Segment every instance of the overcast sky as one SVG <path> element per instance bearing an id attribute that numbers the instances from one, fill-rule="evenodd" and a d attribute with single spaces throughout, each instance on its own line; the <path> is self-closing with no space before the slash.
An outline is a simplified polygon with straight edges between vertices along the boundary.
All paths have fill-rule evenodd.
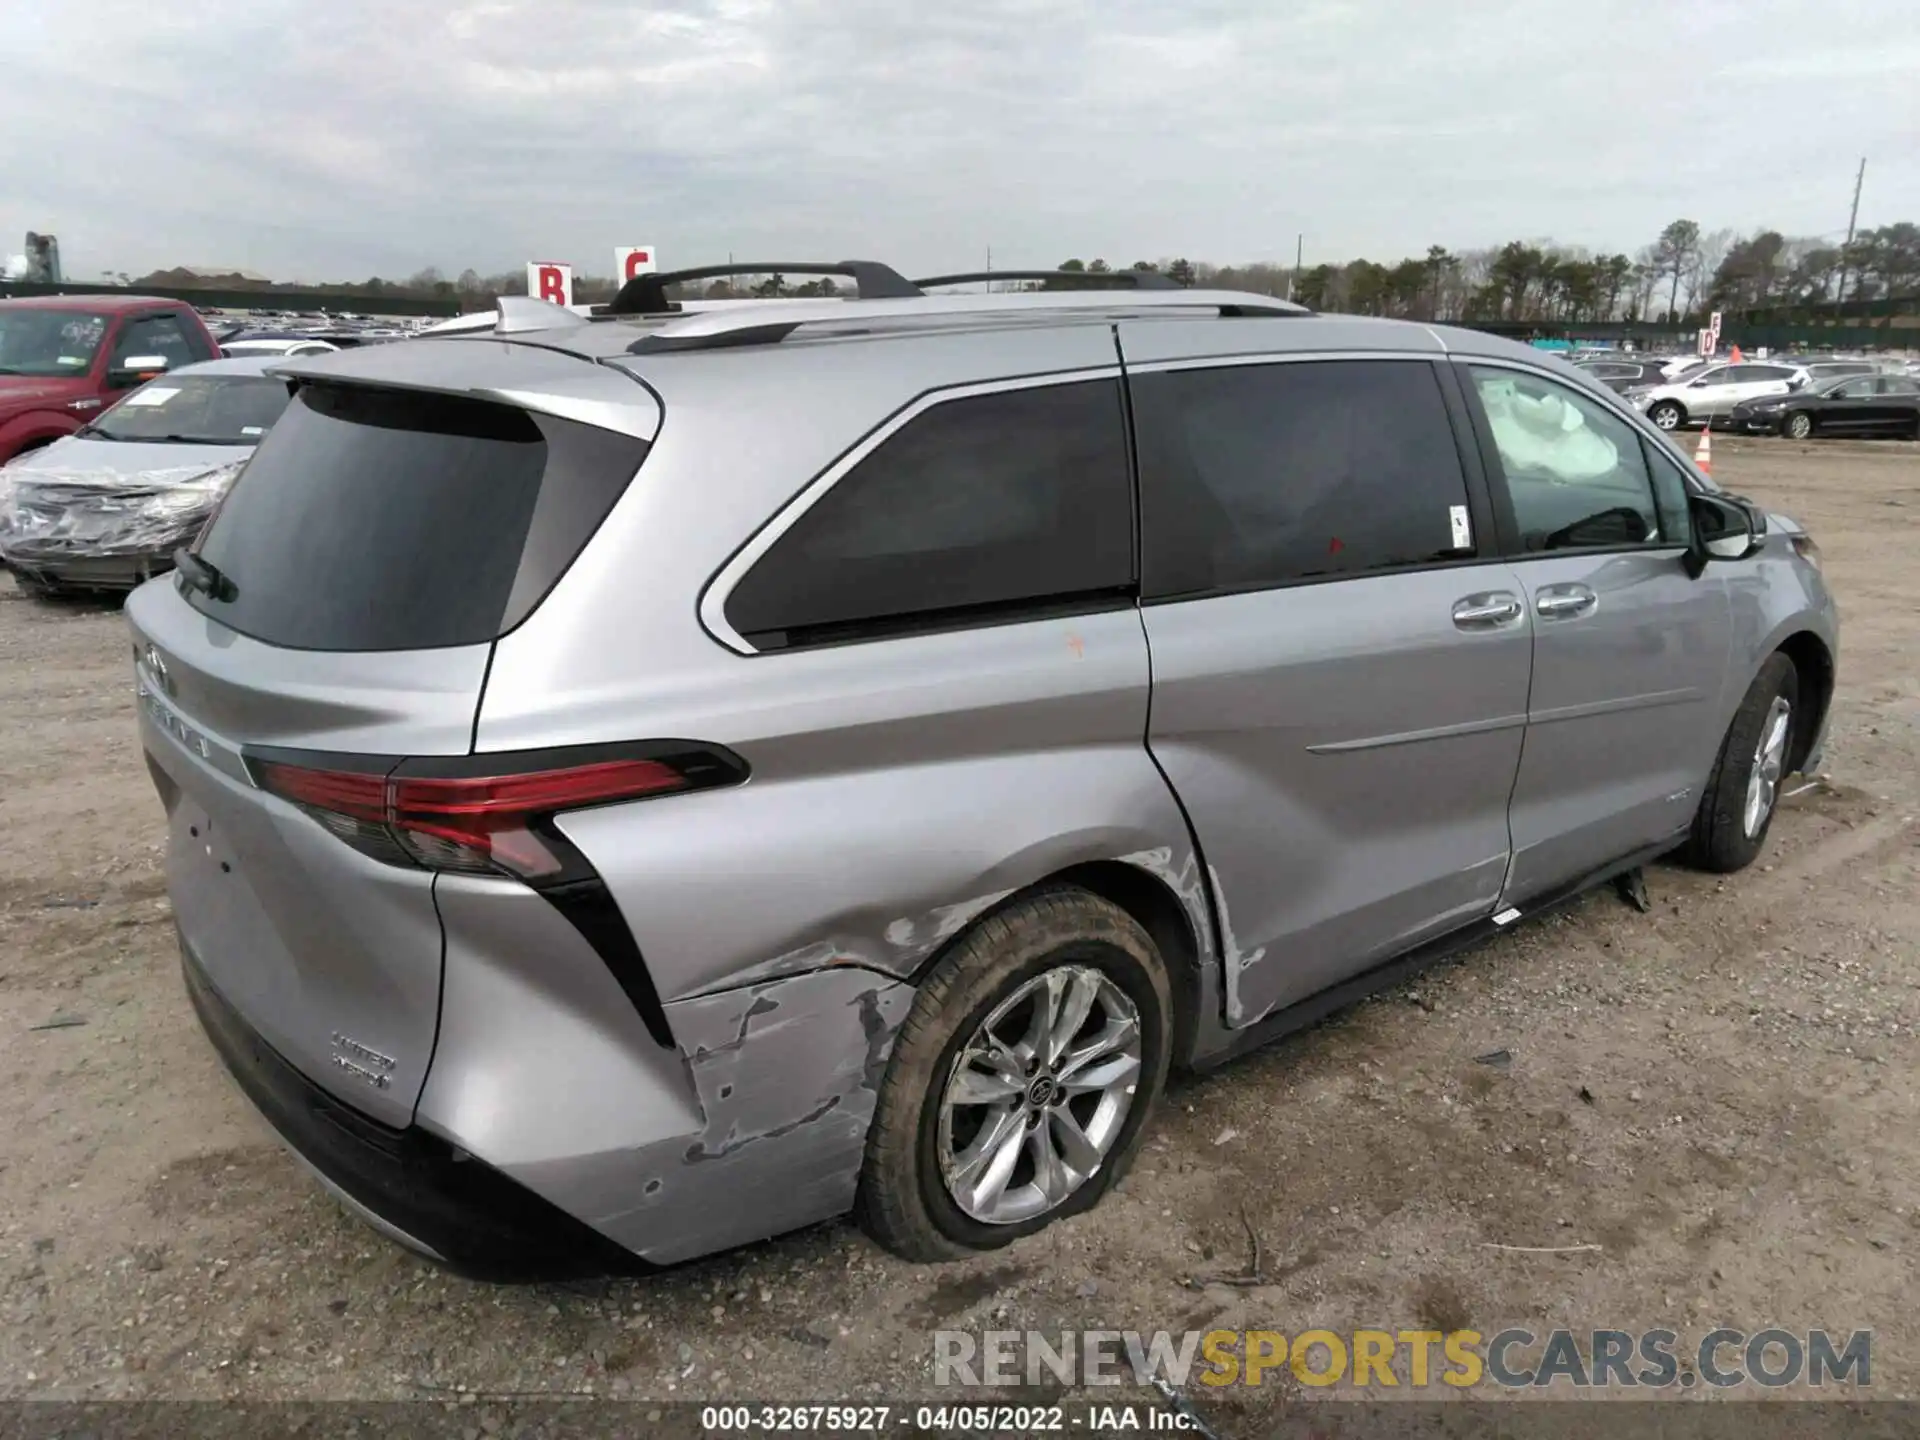
<path id="1" fill-rule="evenodd" d="M 1310 259 L 1374 258 L 1540 237 L 1630 252 L 1678 215 L 1715 227 L 1842 233 L 1858 158 L 1868 156 L 1862 225 L 1920 217 L 1920 0 L 1237 0 L 315 0 L 10 0 L 0 6 L 0 255 L 17 251 L 28 228 L 57 233 L 70 279 L 177 264 L 238 266 L 290 280 L 396 277 L 429 265 L 497 271 L 540 257 L 607 274 L 615 244 L 654 243 L 669 265 L 739 258 L 881 258 L 909 270 L 967 266 L 1051 265 L 1065 258 L 1289 259 L 1299 230 Z"/>

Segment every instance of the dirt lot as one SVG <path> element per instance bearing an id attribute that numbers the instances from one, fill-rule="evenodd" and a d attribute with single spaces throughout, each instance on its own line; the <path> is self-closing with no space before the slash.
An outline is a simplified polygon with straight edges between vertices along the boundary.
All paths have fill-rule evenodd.
<path id="1" fill-rule="evenodd" d="M 819 1228 L 650 1279 L 554 1288 L 486 1288 L 438 1272 L 345 1218 L 276 1145 L 217 1069 L 182 996 L 163 888 L 160 815 L 133 738 L 128 647 L 112 608 L 39 605 L 0 585 L 0 1397 L 452 1398 L 462 1392 L 850 1398 L 928 1394 L 933 1328 L 1434 1327 L 1573 1326 L 1875 1329 L 1875 1393 L 1920 1395 L 1920 1094 L 1916 1090 L 1920 859 L 1920 447 L 1719 441 L 1722 482 L 1804 519 L 1822 544 L 1847 624 L 1826 783 L 1787 801 L 1763 864 L 1726 882 L 1662 866 L 1649 873 L 1654 913 L 1639 915 L 1605 892 L 1220 1074 L 1176 1083 L 1139 1168 L 1100 1210 L 985 1260 L 936 1269 L 896 1263 L 846 1225 Z M 1195 1279 L 1245 1266 L 1244 1217 L 1261 1238 L 1265 1285 L 1235 1288 Z M 1600 1246 L 1563 1254 L 1513 1253 L 1488 1246 Z"/>

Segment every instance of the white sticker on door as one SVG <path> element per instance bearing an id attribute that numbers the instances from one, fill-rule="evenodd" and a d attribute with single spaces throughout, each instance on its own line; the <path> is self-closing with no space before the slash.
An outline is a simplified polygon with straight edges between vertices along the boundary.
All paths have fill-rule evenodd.
<path id="1" fill-rule="evenodd" d="M 1450 506 L 1450 518 L 1452 534 L 1452 548 L 1458 550 L 1470 549 L 1472 545 L 1471 531 L 1468 507 L 1463 505 Z"/>

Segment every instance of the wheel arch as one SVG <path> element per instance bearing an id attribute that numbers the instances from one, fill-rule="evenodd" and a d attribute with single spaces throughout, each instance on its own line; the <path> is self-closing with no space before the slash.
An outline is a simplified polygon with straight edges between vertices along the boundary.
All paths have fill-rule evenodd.
<path id="1" fill-rule="evenodd" d="M 1807 629 L 1787 635 L 1775 648 L 1775 653 L 1784 653 L 1793 661 L 1796 672 L 1796 709 L 1810 721 L 1796 726 L 1787 773 L 1797 772 L 1805 762 L 1816 738 L 1823 731 L 1835 684 L 1835 666 L 1832 652 L 1820 637 Z"/>
<path id="2" fill-rule="evenodd" d="M 1211 930 L 1203 896 L 1198 898 L 1200 916 L 1166 878 L 1124 859 L 1103 859 L 1072 864 L 1007 894 L 923 959 L 910 979 L 916 985 L 983 921 L 1045 890 L 1071 887 L 1086 890 L 1123 910 L 1145 930 L 1166 964 L 1173 1003 L 1171 1058 L 1175 1067 L 1189 1064 L 1208 1005 L 1217 1005 L 1217 981 L 1210 983 L 1213 946 L 1204 937 Z"/>

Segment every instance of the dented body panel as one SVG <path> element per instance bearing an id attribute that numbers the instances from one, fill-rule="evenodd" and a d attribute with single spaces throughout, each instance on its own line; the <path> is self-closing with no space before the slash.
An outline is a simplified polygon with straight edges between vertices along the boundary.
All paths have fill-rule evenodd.
<path id="1" fill-rule="evenodd" d="M 845 961 L 897 976 L 909 976 L 975 916 L 1015 891 L 1075 865 L 1153 849 L 1190 854 L 1177 805 L 1141 742 L 1147 721 L 1148 656 L 1137 612 L 1126 610 L 994 629 L 748 661 L 765 684 L 779 682 L 786 704 L 712 710 L 701 732 L 752 758 L 753 778 L 743 787 L 563 816 L 560 827 L 595 865 L 623 910 L 663 998 L 670 1001 L 749 981 Z M 857 706 L 835 701 L 852 691 L 863 697 Z"/>
<path id="2" fill-rule="evenodd" d="M 443 1032 L 418 1113 L 419 1123 L 649 1261 L 675 1261 L 831 1218 L 851 1206 L 876 1091 L 893 1038 L 912 1000 L 913 986 L 850 965 L 739 987 L 667 1007 L 676 1048 L 654 1043 L 598 957 L 551 905 L 512 882 L 442 876 L 436 894 L 448 939 Z"/>

